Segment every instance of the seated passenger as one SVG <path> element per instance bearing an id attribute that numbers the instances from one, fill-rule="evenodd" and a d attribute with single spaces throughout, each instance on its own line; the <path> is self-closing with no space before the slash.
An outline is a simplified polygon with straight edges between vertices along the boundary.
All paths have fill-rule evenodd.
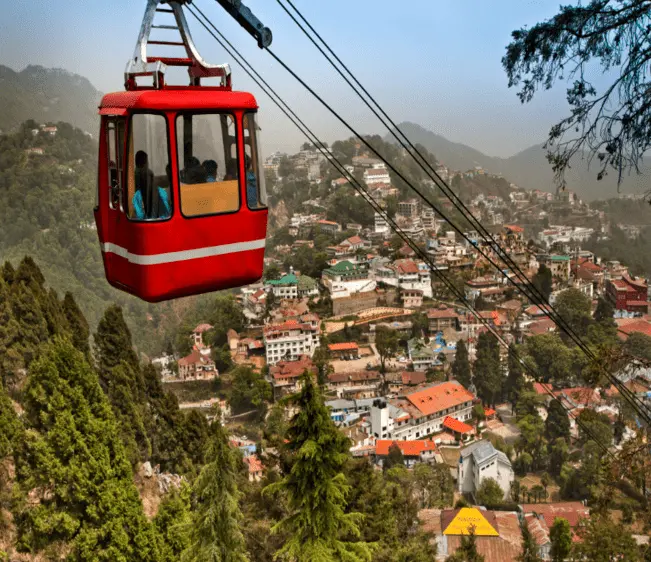
<path id="1" fill-rule="evenodd" d="M 132 200 L 133 209 L 138 220 L 155 219 L 165 219 L 171 217 L 171 207 L 167 191 L 161 187 L 154 188 L 154 174 L 148 167 L 148 157 L 146 152 L 142 151 L 137 151 L 135 158 L 135 168 L 134 172 L 135 186 L 135 193 Z"/>
<path id="2" fill-rule="evenodd" d="M 257 181 L 255 173 L 253 170 L 251 158 L 247 155 L 245 155 L 246 184 L 247 203 L 249 207 L 256 208 L 259 206 L 258 201 L 258 196 Z"/>
<path id="3" fill-rule="evenodd" d="M 196 157 L 190 157 L 187 162 L 184 173 L 182 175 L 182 181 L 187 184 L 192 184 L 205 183 L 207 180 L 207 175 L 204 168 Z"/>
<path id="4" fill-rule="evenodd" d="M 232 158 L 227 161 L 226 166 L 226 173 L 224 177 L 224 181 L 230 181 L 238 179 L 238 173 L 237 160 Z"/>
<path id="5" fill-rule="evenodd" d="M 216 161 L 212 160 L 205 160 L 202 165 L 206 173 L 206 182 L 217 182 L 217 177 L 218 165 Z"/>

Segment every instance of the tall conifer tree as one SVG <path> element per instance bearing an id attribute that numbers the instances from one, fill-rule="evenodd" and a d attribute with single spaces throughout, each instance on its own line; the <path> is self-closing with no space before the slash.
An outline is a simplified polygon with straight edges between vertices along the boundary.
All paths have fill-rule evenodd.
<path id="1" fill-rule="evenodd" d="M 108 402 L 99 385 L 97 376 L 80 351 L 76 350 L 68 340 L 56 338 L 31 365 L 24 400 L 27 435 L 17 460 L 17 479 L 26 501 L 28 493 L 36 491 L 39 502 L 25 501 L 15 512 L 21 547 L 39 551 L 63 540 L 71 548 L 70 559 L 82 562 L 127 560 L 135 562 L 154 562 L 160 560 L 157 534 L 144 515 L 140 498 L 133 482 L 133 475 L 117 431 L 116 422 Z"/>
<path id="2" fill-rule="evenodd" d="M 194 485 L 194 492 L 196 503 L 192 513 L 192 522 L 189 541 L 190 545 L 181 558 L 183 562 L 248 562 L 249 558 L 245 548 L 245 541 L 240 526 L 242 515 L 239 505 L 240 494 L 236 481 L 237 465 L 238 459 L 229 444 L 226 432 L 217 419 L 211 426 L 211 442 L 207 455 L 208 464 L 204 466 Z"/>
<path id="3" fill-rule="evenodd" d="M 348 457 L 349 441 L 335 426 L 323 401 L 318 388 L 309 374 L 305 372 L 302 377 L 302 389 L 295 399 L 298 412 L 292 420 L 287 434 L 291 468 L 281 481 L 271 484 L 265 489 L 267 493 L 281 492 L 286 496 L 290 513 L 273 528 L 273 532 L 284 532 L 288 538 L 276 555 L 299 562 L 318 561 L 328 562 L 344 560 L 354 562 L 371 560 L 373 548 L 363 541 L 353 542 L 348 539 L 359 537 L 362 515 L 358 513 L 345 513 L 350 488 L 342 471 Z"/>

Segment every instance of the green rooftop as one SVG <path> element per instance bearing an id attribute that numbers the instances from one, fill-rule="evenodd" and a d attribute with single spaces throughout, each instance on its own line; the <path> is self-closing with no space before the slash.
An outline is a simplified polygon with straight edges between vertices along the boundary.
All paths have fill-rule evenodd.
<path id="1" fill-rule="evenodd" d="M 277 280 L 270 280 L 265 283 L 273 286 L 290 285 L 294 285 L 298 284 L 298 278 L 293 274 L 289 274 L 284 276 Z"/>
<path id="2" fill-rule="evenodd" d="M 559 255 L 555 255 L 550 257 L 551 261 L 569 261 L 571 257 L 567 256 Z"/>

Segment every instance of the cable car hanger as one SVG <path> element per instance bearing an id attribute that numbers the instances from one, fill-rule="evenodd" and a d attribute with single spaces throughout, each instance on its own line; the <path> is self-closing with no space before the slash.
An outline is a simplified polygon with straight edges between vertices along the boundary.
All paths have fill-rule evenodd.
<path id="1" fill-rule="evenodd" d="M 222 86 L 231 87 L 231 73 L 229 64 L 213 65 L 204 61 L 194 43 L 182 7 L 191 4 L 193 0 L 148 0 L 140 32 L 134 53 L 125 70 L 125 90 L 135 90 L 141 88 L 136 82 L 138 76 L 153 76 L 154 88 L 159 89 L 165 86 L 164 76 L 168 66 L 187 66 L 191 85 L 198 86 L 201 78 L 222 77 Z M 272 45 L 272 32 L 239 0 L 216 0 L 238 23 L 257 40 L 258 47 L 262 49 Z M 185 47 L 186 57 L 180 58 L 148 56 L 147 51 L 148 45 Z M 152 29 L 178 30 L 182 41 L 149 40 Z M 173 13 L 177 26 L 163 25 L 154 25 L 155 13 Z M 170 7 L 159 7 L 164 4 Z"/>

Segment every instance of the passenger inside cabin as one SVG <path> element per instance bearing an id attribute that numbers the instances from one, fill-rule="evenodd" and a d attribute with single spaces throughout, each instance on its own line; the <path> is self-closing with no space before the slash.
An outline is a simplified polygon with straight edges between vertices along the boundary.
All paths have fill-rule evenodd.
<path id="1" fill-rule="evenodd" d="M 201 164 L 198 158 L 192 156 L 187 161 L 185 169 L 182 175 L 182 180 L 184 183 L 191 184 L 205 183 L 207 180 L 207 174 L 205 168 Z"/>
<path id="2" fill-rule="evenodd" d="M 247 201 L 248 206 L 252 208 L 258 208 L 258 194 L 256 177 L 252 165 L 251 157 L 245 154 L 246 183 Z"/>
<path id="3" fill-rule="evenodd" d="M 215 160 L 205 160 L 202 165 L 206 173 L 206 182 L 217 182 L 217 177 L 218 165 Z"/>
<path id="4" fill-rule="evenodd" d="M 134 172 L 135 188 L 135 193 L 132 200 L 133 209 L 135 216 L 138 220 L 155 219 L 159 220 L 171 217 L 171 207 L 168 195 L 165 189 L 159 186 L 154 189 L 154 175 L 152 171 L 148 166 L 148 156 L 146 152 L 142 151 L 138 151 L 135 156 L 135 168 Z"/>
<path id="5" fill-rule="evenodd" d="M 232 158 L 227 161 L 226 166 L 226 173 L 223 181 L 228 181 L 237 180 L 238 178 L 237 163 L 236 159 Z"/>

